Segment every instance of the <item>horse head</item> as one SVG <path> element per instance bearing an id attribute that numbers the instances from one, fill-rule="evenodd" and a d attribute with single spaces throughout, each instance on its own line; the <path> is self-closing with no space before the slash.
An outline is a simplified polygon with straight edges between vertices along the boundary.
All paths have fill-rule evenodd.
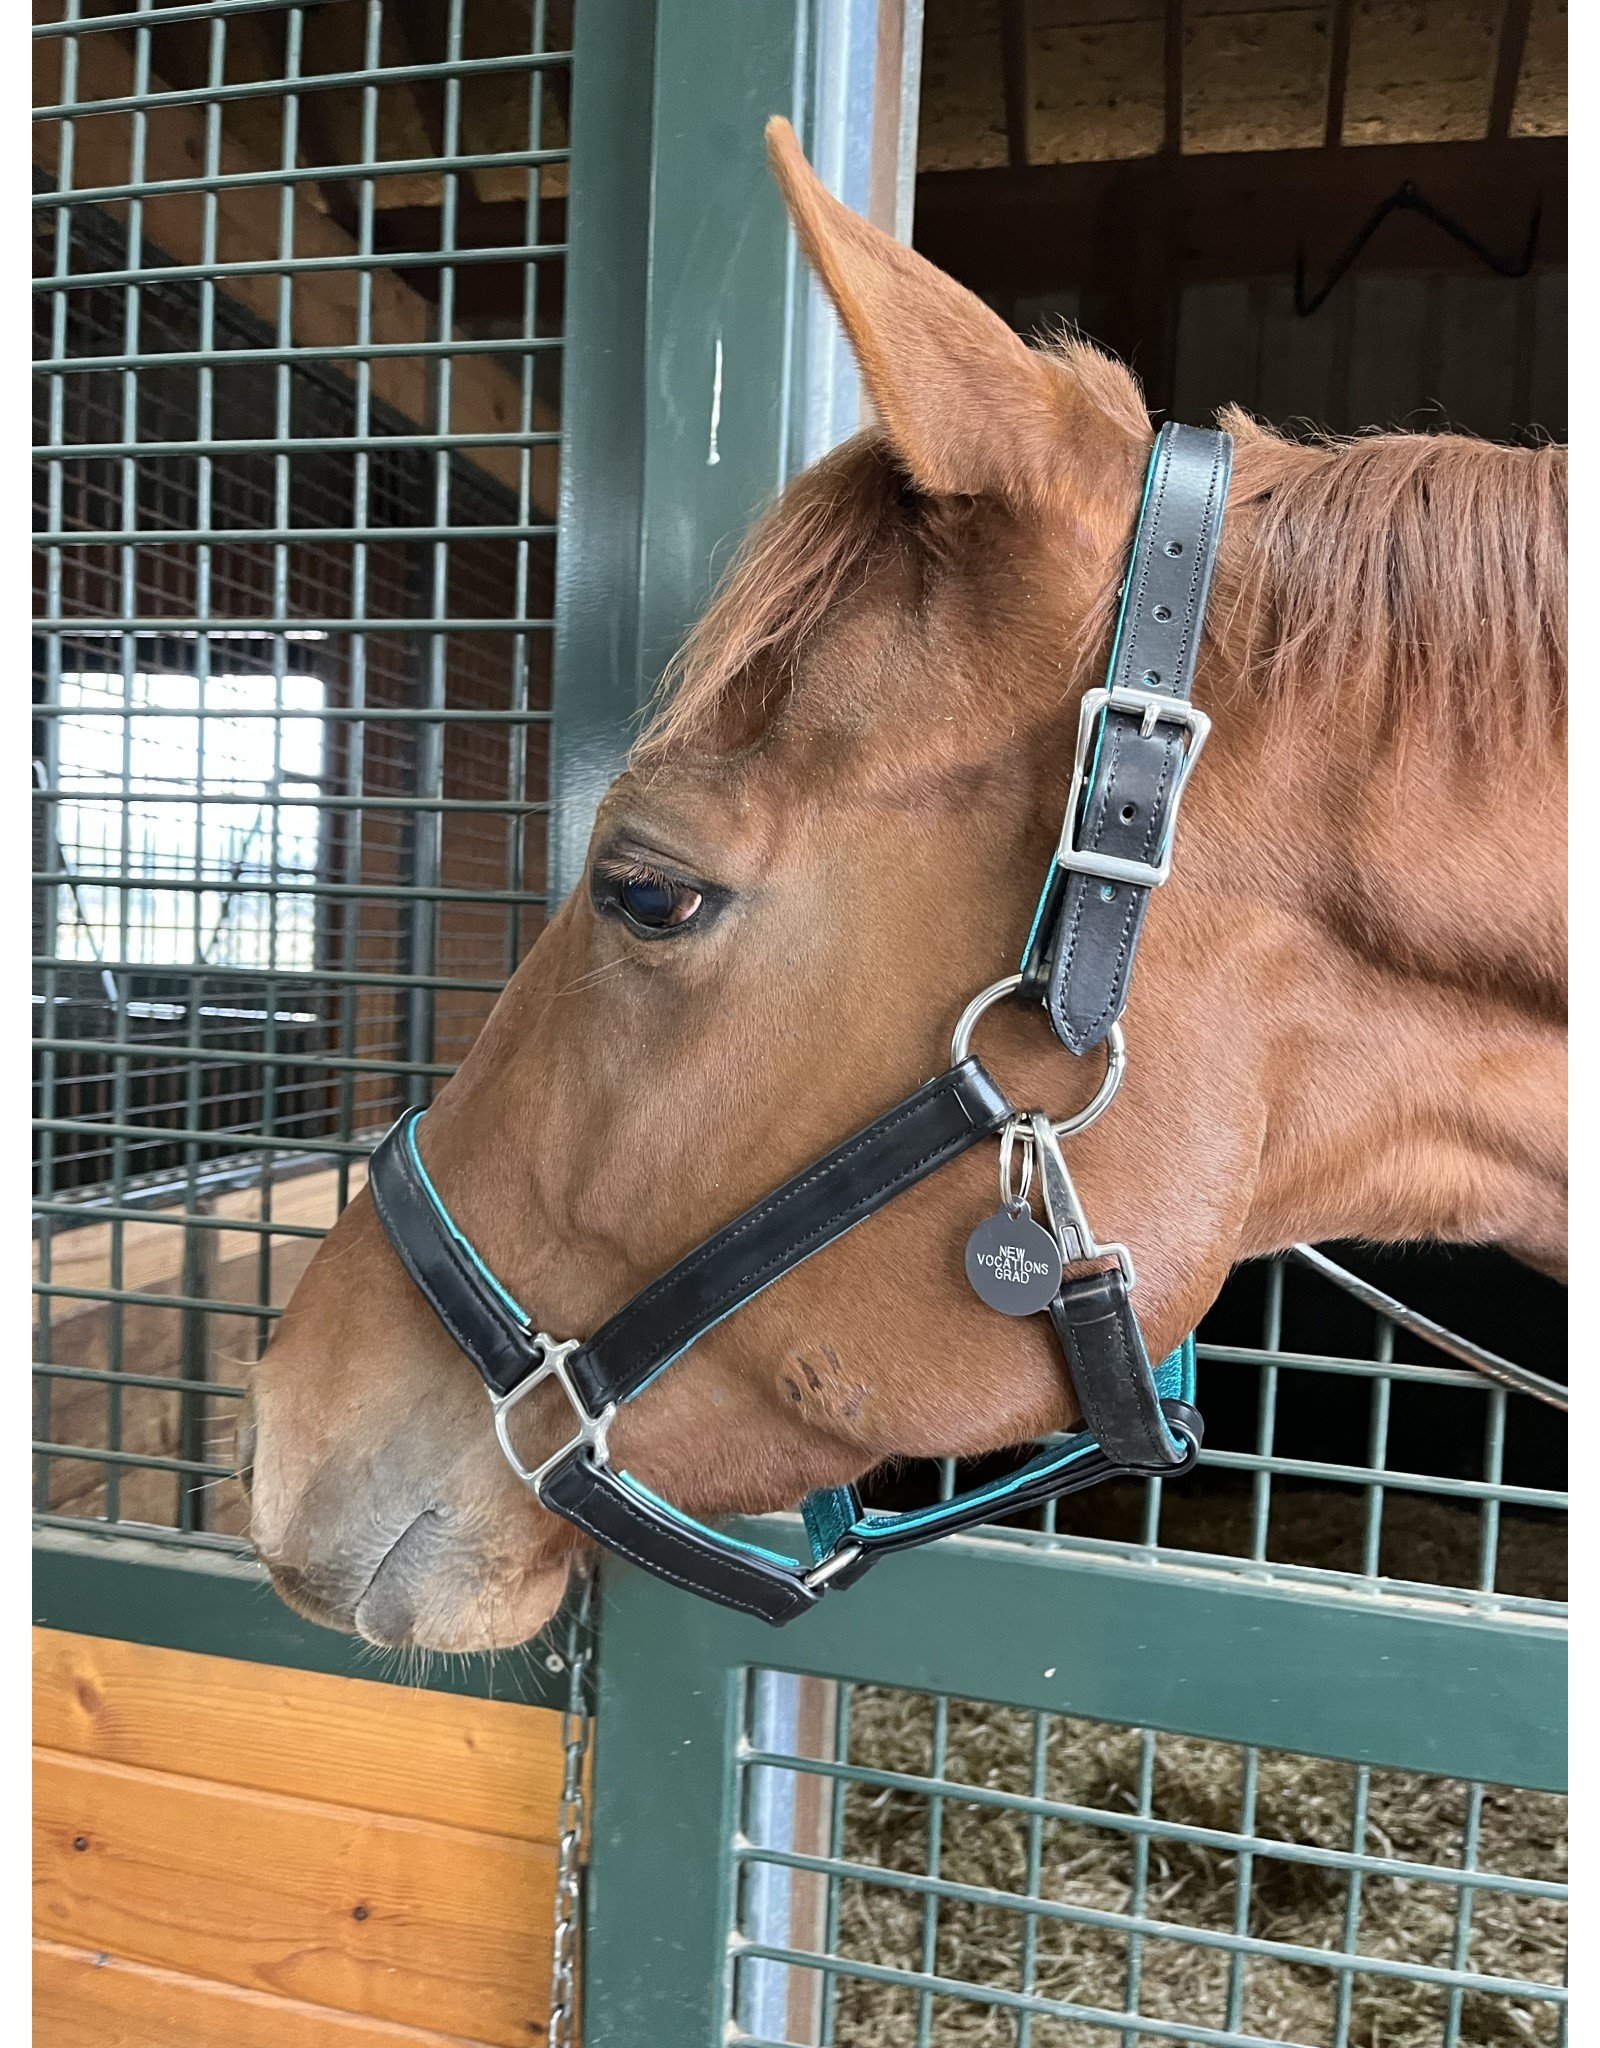
<path id="1" fill-rule="evenodd" d="M 688 643 L 660 707 L 598 812 L 584 876 L 523 961 L 419 1131 L 427 1174 L 489 1268 L 556 1335 L 582 1335 L 729 1218 L 946 1065 L 952 1023 L 974 991 L 1013 970 L 1058 829 L 1081 697 L 1102 664 L 1153 431 L 1131 375 L 1080 341 L 1032 350 L 972 295 L 831 199 L 780 122 L 770 152 L 795 228 L 853 346 L 878 422 L 802 475 L 759 524 Z M 1072 1145 L 1084 1206 L 1137 1257 L 1139 1314 L 1154 1356 L 1191 1330 L 1236 1262 L 1312 1236 L 1497 1242 L 1548 1267 L 1562 1258 L 1561 614 L 1559 456 L 1414 435 L 1300 447 L 1233 416 L 1237 452 L 1225 539 L 1194 687 L 1215 733 L 1188 797 L 1173 876 L 1152 902 L 1125 1024 L 1130 1067 L 1114 1110 Z M 579 1538 L 535 1501 L 501 1458 L 478 1381 L 405 1273 L 364 1193 L 349 1205 L 305 1274 L 256 1377 L 252 1533 L 282 1593 L 310 1615 L 384 1642 L 464 1648 L 525 1640 L 555 1612 Z M 995 1317 L 965 1283 L 961 1246 L 995 1198 L 993 1149 L 976 1148 L 730 1316 L 617 1417 L 613 1448 L 652 1490 L 697 1515 L 773 1510 L 895 1458 L 975 1455 L 1073 1425 L 1078 1411 L 1047 1323 Z M 1038 1010 L 1004 1005 L 983 1019 L 979 1050 L 1012 1099 L 1064 1116 L 1095 1094 L 1103 1053 L 1068 1058 Z M 557 1448 L 569 1421 L 555 1388 L 541 1388 L 515 1415 L 517 1453 L 530 1464 Z"/>

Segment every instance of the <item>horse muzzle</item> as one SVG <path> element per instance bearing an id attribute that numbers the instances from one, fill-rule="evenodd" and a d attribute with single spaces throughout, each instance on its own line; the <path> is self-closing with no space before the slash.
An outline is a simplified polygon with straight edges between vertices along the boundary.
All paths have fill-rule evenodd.
<path id="1" fill-rule="evenodd" d="M 375 1646 L 456 1652 L 511 1647 L 537 1634 L 553 1618 L 565 1590 L 572 1547 L 546 1541 L 553 1519 L 537 1512 L 521 1488 L 509 1488 L 490 1432 L 478 1457 L 467 1451 L 442 1466 L 423 1454 L 413 1436 L 307 1466 L 292 1462 L 280 1446 L 269 1401 L 243 1425 L 251 1456 L 252 1541 L 280 1596 L 308 1620 L 359 1636 Z"/>

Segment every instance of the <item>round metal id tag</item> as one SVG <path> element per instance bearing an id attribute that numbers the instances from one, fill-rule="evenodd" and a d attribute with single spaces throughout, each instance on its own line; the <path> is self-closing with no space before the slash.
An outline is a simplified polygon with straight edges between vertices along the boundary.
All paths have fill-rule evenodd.
<path id="1" fill-rule="evenodd" d="M 1046 1309 L 1060 1289 L 1063 1273 L 1062 1256 L 1054 1238 L 1035 1221 L 1022 1204 L 1004 1207 L 978 1225 L 967 1240 L 965 1271 L 975 1293 L 987 1305 L 1008 1315 L 1021 1317 Z"/>

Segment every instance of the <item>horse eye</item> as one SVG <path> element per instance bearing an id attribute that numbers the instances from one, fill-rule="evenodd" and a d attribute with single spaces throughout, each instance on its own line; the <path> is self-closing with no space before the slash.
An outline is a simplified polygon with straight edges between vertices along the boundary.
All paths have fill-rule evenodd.
<path id="1" fill-rule="evenodd" d="M 613 883 L 613 900 L 629 922 L 644 931 L 663 932 L 675 930 L 689 923 L 700 910 L 703 898 L 699 891 L 643 864 L 636 864 L 616 876 Z"/>

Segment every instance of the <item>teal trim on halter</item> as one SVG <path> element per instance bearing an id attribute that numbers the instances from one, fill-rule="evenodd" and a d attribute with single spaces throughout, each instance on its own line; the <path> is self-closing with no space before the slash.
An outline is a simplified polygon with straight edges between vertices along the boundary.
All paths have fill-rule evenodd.
<path id="1" fill-rule="evenodd" d="M 1178 1401 L 1190 1406 L 1196 1405 L 1196 1383 L 1197 1377 L 1195 1339 L 1191 1333 L 1173 1352 L 1168 1355 L 1154 1371 L 1154 1383 L 1158 1399 Z"/>
<path id="2" fill-rule="evenodd" d="M 718 1546 L 748 1554 L 792 1571 L 798 1568 L 796 1559 L 706 1525 L 658 1496 L 624 1469 L 613 1468 L 614 1477 L 632 1493 L 680 1526 L 685 1527 Z"/>
<path id="3" fill-rule="evenodd" d="M 1082 1432 L 1063 1445 L 1051 1461 L 1035 1458 L 1011 1475 L 945 1501 L 902 1513 L 867 1512 L 851 1519 L 849 1489 L 824 1489 L 807 1497 L 801 1506 L 815 1561 L 820 1562 L 847 1539 L 873 1544 L 891 1531 L 913 1528 L 933 1530 L 958 1515 L 966 1516 L 974 1505 L 1002 1507 L 1006 1498 L 1045 1475 L 1065 1470 L 1099 1447 L 1091 1435 Z M 1190 1336 L 1155 1368 L 1154 1379 L 1159 1399 L 1194 1404 L 1196 1364 L 1194 1338 Z"/>
<path id="4" fill-rule="evenodd" d="M 531 1328 L 531 1321 L 523 1307 L 509 1293 L 458 1227 L 434 1185 L 421 1159 L 416 1136 L 417 1128 L 424 1112 L 419 1109 L 413 1112 L 404 1132 L 405 1141 L 421 1184 L 444 1226 L 495 1296 L 525 1328 Z"/>
<path id="5" fill-rule="evenodd" d="M 820 1489 L 804 1498 L 801 1507 L 814 1562 L 820 1563 L 834 1551 L 849 1532 L 857 1515 L 857 1504 L 851 1487 Z"/>
<path id="6" fill-rule="evenodd" d="M 969 1516 L 973 1507 L 997 1505 L 1021 1488 L 1044 1475 L 1064 1471 L 1083 1458 L 1097 1453 L 1100 1447 L 1091 1434 L 1082 1433 L 1073 1437 L 1051 1458 L 1033 1458 L 1011 1475 L 927 1507 L 893 1514 L 868 1511 L 851 1527 L 851 1537 L 868 1544 L 892 1532 L 898 1534 L 907 1529 L 935 1530 L 958 1515 Z"/>

